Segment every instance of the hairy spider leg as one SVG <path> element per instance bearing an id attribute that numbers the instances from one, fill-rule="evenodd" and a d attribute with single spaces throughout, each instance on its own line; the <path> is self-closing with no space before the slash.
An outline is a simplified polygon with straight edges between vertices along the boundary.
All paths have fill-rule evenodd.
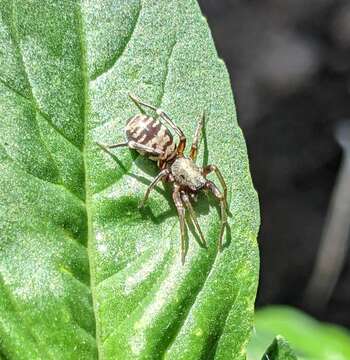
<path id="1" fill-rule="evenodd" d="M 200 236 L 202 244 L 206 249 L 207 247 L 207 243 L 202 232 L 198 222 L 196 214 L 192 206 L 189 198 L 187 194 L 183 192 L 182 191 L 181 196 L 182 200 L 185 205 L 186 209 L 188 210 L 192 221 L 194 225 Z"/>
<path id="2" fill-rule="evenodd" d="M 205 115 L 203 111 L 202 116 L 199 121 L 194 135 L 189 157 L 194 161 L 196 161 L 198 150 L 198 146 L 201 136 L 203 125 L 204 123 Z"/>
<path id="3" fill-rule="evenodd" d="M 129 93 L 129 97 L 135 102 L 138 107 L 142 106 L 141 105 L 149 108 L 156 112 L 172 129 L 176 132 L 180 139 L 179 143 L 177 147 L 177 155 L 179 156 L 183 156 L 183 154 L 186 144 L 186 138 L 183 132 L 171 119 L 162 109 L 157 108 L 152 105 L 146 103 L 137 98 L 133 95 Z"/>
<path id="4" fill-rule="evenodd" d="M 159 181 L 168 175 L 169 175 L 170 171 L 168 169 L 164 169 L 157 175 L 148 187 L 146 191 L 143 199 L 139 206 L 139 208 L 145 207 L 144 206 L 148 198 L 150 193 L 154 188 Z"/>
<path id="5" fill-rule="evenodd" d="M 210 173 L 214 171 L 223 189 L 224 197 L 224 198 L 226 209 L 228 209 L 227 200 L 227 187 L 226 183 L 222 174 L 216 165 L 209 165 L 203 168 L 203 174 L 205 177 Z"/>
<path id="6" fill-rule="evenodd" d="M 165 153 L 161 150 L 157 149 L 138 143 L 134 141 L 129 141 L 127 142 L 122 143 L 107 145 L 105 145 L 97 142 L 97 144 L 105 150 L 113 148 L 122 147 L 128 147 L 132 149 L 146 152 L 151 155 L 157 156 L 161 156 Z"/>
<path id="7" fill-rule="evenodd" d="M 223 236 L 224 232 L 227 222 L 227 207 L 224 195 L 219 190 L 214 183 L 208 180 L 205 185 L 205 187 L 211 191 L 215 197 L 216 199 L 220 201 L 221 215 L 221 225 L 219 238 L 218 245 L 218 250 L 222 252 Z"/>
<path id="8" fill-rule="evenodd" d="M 178 214 L 180 226 L 181 247 L 181 261 L 183 265 L 185 262 L 186 251 L 185 230 L 185 210 L 181 199 L 181 195 L 179 189 L 179 187 L 175 185 L 174 190 L 172 195 Z"/>
<path id="9" fill-rule="evenodd" d="M 112 149 L 110 148 L 125 147 L 129 146 L 129 143 L 128 142 L 125 142 L 121 143 L 113 144 L 109 145 L 105 145 L 106 147 Z M 103 145 L 99 143 L 100 147 L 101 146 Z"/>

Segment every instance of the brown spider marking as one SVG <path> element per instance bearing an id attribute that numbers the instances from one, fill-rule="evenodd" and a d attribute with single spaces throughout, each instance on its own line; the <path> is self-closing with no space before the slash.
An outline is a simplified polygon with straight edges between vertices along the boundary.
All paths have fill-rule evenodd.
<path id="1" fill-rule="evenodd" d="M 143 207 L 148 198 L 149 194 L 160 180 L 164 180 L 174 184 L 173 192 L 172 196 L 178 213 L 180 226 L 181 242 L 181 260 L 184 265 L 186 251 L 185 236 L 185 209 L 188 211 L 193 224 L 198 232 L 203 246 L 207 248 L 207 243 L 202 232 L 190 200 L 195 198 L 197 193 L 201 190 L 209 190 L 220 203 L 221 213 L 221 226 L 218 244 L 218 250 L 222 251 L 223 236 L 227 220 L 227 187 L 224 178 L 216 165 L 209 165 L 202 168 L 195 164 L 198 150 L 198 145 L 204 121 L 204 113 L 197 126 L 190 151 L 190 153 L 188 157 L 183 154 L 186 146 L 186 138 L 183 132 L 171 119 L 164 111 L 146 103 L 129 94 L 130 97 L 138 107 L 144 106 L 155 111 L 158 116 L 169 126 L 174 130 L 179 137 L 179 143 L 177 147 L 173 140 L 173 136 L 165 125 L 158 119 L 143 114 L 135 115 L 128 120 L 125 128 L 127 141 L 122 143 L 107 145 L 98 144 L 108 152 L 107 148 L 113 148 L 126 146 L 137 151 L 142 155 L 148 156 L 151 160 L 156 161 L 161 171 L 154 179 L 147 189 L 140 206 Z M 224 191 L 222 193 L 214 183 L 205 178 L 210 172 L 215 172 Z"/>

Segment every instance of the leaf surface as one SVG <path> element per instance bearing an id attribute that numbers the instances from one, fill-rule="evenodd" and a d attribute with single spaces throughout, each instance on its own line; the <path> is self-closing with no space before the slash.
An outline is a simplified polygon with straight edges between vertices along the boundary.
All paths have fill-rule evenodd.
<path id="1" fill-rule="evenodd" d="M 0 39 L 0 168 L 0 357 L 12 359 L 243 359 L 251 328 L 258 273 L 258 259 L 256 236 L 259 224 L 257 198 L 251 182 L 244 139 L 237 124 L 228 74 L 222 61 L 218 59 L 208 27 L 195 1 L 140 0 L 66 1 L 33 0 L 29 2 L 0 0 Z M 95 142 L 112 143 L 123 141 L 125 121 L 140 110 L 127 97 L 128 91 L 165 110 L 185 132 L 189 142 L 202 112 L 206 112 L 206 121 L 198 164 L 218 164 L 228 184 L 230 213 L 225 250 L 218 254 L 216 250 L 220 224 L 217 203 L 202 193 L 195 207 L 201 226 L 210 245 L 208 251 L 199 246 L 190 226 L 189 247 L 185 265 L 181 266 L 178 220 L 171 199 L 171 186 L 160 186 L 151 195 L 146 209 L 140 212 L 137 207 L 148 184 L 157 173 L 155 164 L 125 148 L 116 150 L 113 158 L 99 149 Z"/>

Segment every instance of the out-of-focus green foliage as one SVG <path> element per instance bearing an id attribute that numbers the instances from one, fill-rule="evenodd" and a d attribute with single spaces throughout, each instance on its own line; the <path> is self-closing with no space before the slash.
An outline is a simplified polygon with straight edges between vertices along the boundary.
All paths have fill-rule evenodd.
<path id="1" fill-rule="evenodd" d="M 253 337 L 248 348 L 248 360 L 254 360 L 260 357 L 274 337 L 279 334 L 289 341 L 288 342 L 297 355 L 299 360 L 346 360 L 350 359 L 350 333 L 346 330 L 337 326 L 322 323 L 314 319 L 298 310 L 292 308 L 280 306 L 273 306 L 257 311 L 255 318 L 255 329 Z"/>
<path id="2" fill-rule="evenodd" d="M 269 347 L 266 352 L 263 356 L 261 360 L 297 360 L 297 358 L 294 352 L 290 347 L 286 340 L 282 337 L 281 336 L 277 336 Z"/>

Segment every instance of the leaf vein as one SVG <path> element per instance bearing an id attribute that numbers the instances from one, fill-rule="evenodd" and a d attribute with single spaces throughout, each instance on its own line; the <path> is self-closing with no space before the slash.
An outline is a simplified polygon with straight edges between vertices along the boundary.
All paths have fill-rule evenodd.
<path id="1" fill-rule="evenodd" d="M 85 203 L 75 194 L 69 189 L 67 187 L 60 183 L 55 183 L 45 179 L 39 177 L 31 173 L 26 169 L 18 162 L 13 158 L 11 157 L 7 151 L 5 146 L 2 144 L 0 144 L 1 147 L 11 161 L 18 166 L 19 170 L 23 172 L 33 178 L 40 181 L 41 182 L 54 186 L 60 187 L 64 189 L 67 192 L 74 197 L 75 200 L 79 202 L 79 205 L 84 206 L 85 206 Z"/>
<path id="2" fill-rule="evenodd" d="M 90 277 L 90 283 L 92 306 L 95 324 L 96 343 L 97 353 L 97 358 L 99 358 L 99 346 L 100 342 L 99 338 L 100 334 L 97 312 L 95 288 L 95 265 L 93 257 L 93 236 L 92 215 L 90 210 L 91 206 L 91 198 L 90 189 L 88 185 L 87 166 L 87 154 L 86 150 L 88 146 L 88 113 L 89 109 L 88 96 L 88 90 L 89 82 L 87 72 L 87 56 L 86 41 L 84 31 L 84 21 L 82 11 L 82 4 L 80 3 L 77 7 L 77 18 L 78 22 L 77 31 L 79 36 L 80 54 L 80 62 L 82 81 L 83 84 L 82 89 L 83 100 L 82 105 L 82 119 L 84 126 L 84 137 L 82 153 L 83 157 L 84 175 L 85 201 L 87 220 L 87 249 Z"/>
<path id="3" fill-rule="evenodd" d="M 30 85 L 29 79 L 25 66 L 23 55 L 21 49 L 19 45 L 17 34 L 17 26 L 15 22 L 14 4 L 14 0 L 12 0 L 11 5 L 11 17 L 10 36 L 11 36 L 14 43 L 19 56 L 20 61 L 23 68 L 25 78 L 29 86 L 29 89 L 31 97 L 34 98 L 33 96 L 32 89 Z"/>
<path id="4" fill-rule="evenodd" d="M 59 271 L 63 274 L 65 274 L 71 278 L 86 290 L 90 293 L 91 291 L 90 287 L 84 282 L 75 276 L 72 272 L 63 270 L 61 270 Z"/>
<path id="5" fill-rule="evenodd" d="M 37 346 L 40 354 L 45 354 L 46 358 L 50 359 L 50 358 L 54 360 L 54 358 L 47 352 L 45 347 L 43 347 L 40 341 L 40 337 L 35 334 L 36 333 L 32 331 L 32 327 L 28 324 L 24 316 L 21 315 L 21 311 L 15 301 L 11 292 L 6 285 L 4 279 L 4 278 L 0 271 L 0 280 L 3 285 L 3 288 L 6 293 L 12 307 L 15 313 L 21 321 L 26 331 L 33 340 Z"/>
<path id="6" fill-rule="evenodd" d="M 164 359 L 166 352 L 171 346 L 174 342 L 178 336 L 185 323 L 192 308 L 196 302 L 199 296 L 206 284 L 213 270 L 214 265 L 217 258 L 217 252 L 216 252 L 210 265 L 209 266 L 208 271 L 203 281 L 195 292 L 195 294 L 192 299 L 187 306 L 187 309 L 181 312 L 182 318 L 178 325 L 176 330 L 169 340 L 168 345 L 163 349 L 163 353 L 159 353 L 161 354 L 163 359 Z"/>
<path id="7" fill-rule="evenodd" d="M 224 318 L 222 321 L 222 325 L 216 335 L 215 341 L 212 345 L 209 351 L 212 355 L 212 359 L 215 359 L 215 354 L 221 338 L 224 332 L 225 327 L 230 314 L 236 303 L 237 302 L 241 292 L 241 286 L 240 284 L 236 295 L 232 303 L 229 307 L 225 314 Z M 246 344 L 242 344 L 241 350 L 243 350 Z"/>
<path id="8" fill-rule="evenodd" d="M 93 342 L 95 345 L 96 343 L 96 339 L 89 331 L 84 328 L 76 321 L 74 322 L 75 324 L 81 332 L 85 334 L 89 340 Z"/>
<path id="9" fill-rule="evenodd" d="M 36 110 L 39 113 L 46 119 L 53 128 L 55 130 L 67 141 L 81 152 L 80 148 L 63 134 L 61 130 L 60 130 L 54 125 L 52 120 L 50 116 L 43 112 L 39 107 L 35 98 L 31 87 L 22 52 L 19 43 L 16 32 L 17 30 L 17 26 L 15 22 L 14 5 L 14 1 L 12 0 L 11 7 L 12 12 L 10 32 L 12 38 L 16 47 L 24 73 L 26 79 L 29 86 L 30 94 L 29 98 L 25 96 L 13 88 L 3 80 L 0 77 L 0 81 L 11 90 L 20 96 L 28 101 Z"/>
<path id="10" fill-rule="evenodd" d="M 135 255 L 129 259 L 122 262 L 121 262 L 119 267 L 116 271 L 109 275 L 105 278 L 101 280 L 95 285 L 98 287 L 102 286 L 102 284 L 109 280 L 130 267 L 139 259 L 140 255 Z"/>
<path id="11" fill-rule="evenodd" d="M 54 125 L 50 116 L 41 110 L 33 99 L 29 98 L 14 88 L 10 85 L 3 79 L 0 76 L 0 83 L 5 87 L 23 100 L 27 101 L 33 108 L 36 112 L 40 114 L 49 124 L 57 133 L 81 153 L 81 149 L 74 143 L 62 133 L 62 131 Z"/>
<path id="12" fill-rule="evenodd" d="M 141 2 L 140 0 L 136 16 L 135 17 L 135 21 L 129 35 L 126 39 L 125 43 L 120 51 L 116 53 L 113 57 L 109 62 L 105 68 L 100 71 L 96 71 L 94 75 L 90 77 L 93 82 L 94 81 L 96 80 L 104 74 L 111 70 L 121 58 L 126 50 L 128 45 L 130 42 L 132 38 L 140 18 L 141 11 L 142 7 Z"/>

